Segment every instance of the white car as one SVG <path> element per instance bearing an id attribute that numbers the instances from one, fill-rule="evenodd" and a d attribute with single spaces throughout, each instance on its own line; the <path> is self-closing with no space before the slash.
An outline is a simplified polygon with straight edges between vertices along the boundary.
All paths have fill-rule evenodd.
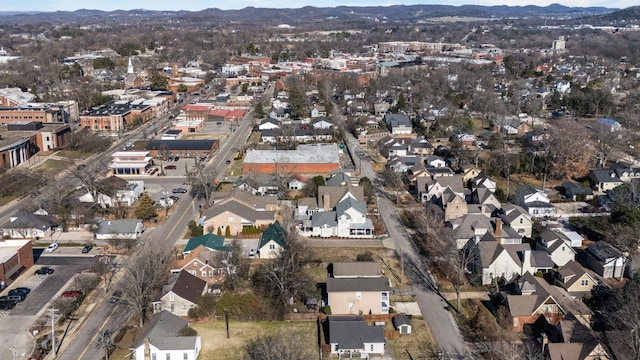
<path id="1" fill-rule="evenodd" d="M 58 247 L 59 245 L 57 243 L 53 243 L 51 244 L 47 247 L 46 252 L 51 253 L 55 251 Z"/>
<path id="2" fill-rule="evenodd" d="M 249 254 L 249 256 L 248 257 L 252 259 L 255 258 L 256 254 L 256 249 L 250 249 Z"/>

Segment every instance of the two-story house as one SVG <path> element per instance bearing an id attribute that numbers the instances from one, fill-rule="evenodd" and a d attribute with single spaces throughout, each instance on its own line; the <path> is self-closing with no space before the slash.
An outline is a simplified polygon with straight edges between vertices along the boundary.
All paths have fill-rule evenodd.
<path id="1" fill-rule="evenodd" d="M 367 314 L 388 314 L 390 306 L 390 296 L 391 288 L 389 280 L 382 275 L 379 265 L 372 263 L 355 262 L 357 263 L 342 263 L 334 264 L 333 269 L 333 273 L 327 279 L 325 302 L 331 308 L 332 314 L 358 315 Z"/>
<path id="2" fill-rule="evenodd" d="M 201 279 L 185 270 L 182 270 L 177 276 L 170 280 L 170 283 L 163 289 L 163 293 L 159 302 L 155 305 L 154 310 L 166 310 L 178 316 L 187 316 L 190 309 L 196 306 L 198 299 L 207 291 L 207 285 L 206 281 Z"/>

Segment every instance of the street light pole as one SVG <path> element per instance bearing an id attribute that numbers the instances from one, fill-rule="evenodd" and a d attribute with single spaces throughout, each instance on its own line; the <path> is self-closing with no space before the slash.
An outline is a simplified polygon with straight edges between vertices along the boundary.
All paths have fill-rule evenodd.
<path id="1" fill-rule="evenodd" d="M 51 316 L 51 321 L 52 333 L 51 331 L 52 337 L 52 351 L 53 357 L 55 360 L 56 356 L 55 336 L 55 316 L 58 309 L 54 308 L 50 308 L 52 309 L 49 309 Z"/>

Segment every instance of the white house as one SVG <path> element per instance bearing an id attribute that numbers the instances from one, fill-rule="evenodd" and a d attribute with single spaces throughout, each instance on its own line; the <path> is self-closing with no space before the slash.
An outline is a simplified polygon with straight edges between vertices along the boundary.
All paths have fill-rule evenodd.
<path id="1" fill-rule="evenodd" d="M 269 130 L 278 129 L 280 128 L 279 121 L 276 119 L 272 118 L 268 118 L 264 120 L 258 125 L 258 130 Z"/>
<path id="2" fill-rule="evenodd" d="M 365 238 L 372 238 L 374 229 L 371 220 L 366 217 L 366 202 L 360 199 L 364 198 L 362 187 L 338 186 L 321 186 L 318 190 L 318 211 L 310 214 L 308 218 L 303 219 L 299 228 L 300 233 L 305 236 L 324 237 Z"/>
<path id="3" fill-rule="evenodd" d="M 540 235 L 538 242 L 539 247 L 547 251 L 550 255 L 553 262 L 558 266 L 563 266 L 571 261 L 575 261 L 576 256 L 576 252 L 571 245 L 571 240 L 565 236 L 562 232 L 557 232 L 546 228 Z"/>
<path id="4" fill-rule="evenodd" d="M 115 219 L 113 220 L 99 219 L 94 231 L 97 240 L 123 239 L 128 240 L 137 240 L 144 231 L 144 226 L 141 220 L 137 219 Z"/>
<path id="5" fill-rule="evenodd" d="M 482 285 L 489 285 L 498 278 L 504 278 L 508 280 L 518 275 L 521 275 L 522 267 L 522 261 L 517 253 L 531 248 L 528 244 L 519 244 L 503 245 L 495 241 L 480 241 L 473 250 L 478 252 L 474 266 L 474 272 L 482 274 Z"/>
<path id="6" fill-rule="evenodd" d="M 333 126 L 333 121 L 330 119 L 324 116 L 319 116 L 321 117 L 314 117 L 311 122 L 312 125 L 314 129 L 331 129 Z"/>
<path id="7" fill-rule="evenodd" d="M 177 276 L 172 279 L 172 282 L 163 289 L 163 293 L 158 304 L 162 310 L 168 311 L 179 316 L 187 316 L 189 309 L 195 307 L 200 297 L 206 292 L 207 286 L 206 281 L 197 277 L 186 270 L 181 270 Z"/>
<path id="8" fill-rule="evenodd" d="M 167 311 L 162 311 L 146 324 L 141 334 L 133 341 L 131 349 L 135 355 L 136 360 L 154 359 L 159 360 L 171 359 L 180 360 L 196 360 L 202 347 L 200 336 L 180 336 L 180 330 L 189 326 L 189 322 Z M 149 354 L 149 357 L 145 357 L 145 352 Z"/>
<path id="9" fill-rule="evenodd" d="M 534 217 L 538 217 L 555 216 L 555 208 L 551 203 L 546 193 L 542 190 L 534 188 L 530 186 L 526 186 L 518 190 L 518 205 L 527 210 L 530 215 Z"/>
<path id="10" fill-rule="evenodd" d="M 272 259 L 278 257 L 284 248 L 284 231 L 278 222 L 272 224 L 261 234 L 257 249 L 259 257 L 263 259 Z"/>
<path id="11" fill-rule="evenodd" d="M 323 323 L 323 328 L 327 345 L 330 344 L 331 350 L 331 354 L 339 356 L 341 358 L 350 358 L 354 357 L 369 358 L 369 355 L 383 355 L 385 351 L 385 346 L 384 327 L 376 326 L 369 326 L 363 316 L 329 316 Z"/>

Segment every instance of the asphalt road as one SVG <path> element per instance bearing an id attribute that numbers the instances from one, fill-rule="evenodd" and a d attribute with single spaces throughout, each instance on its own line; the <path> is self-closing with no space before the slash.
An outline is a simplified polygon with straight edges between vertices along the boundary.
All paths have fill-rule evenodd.
<path id="1" fill-rule="evenodd" d="M 377 206 L 395 250 L 400 251 L 404 254 L 405 272 L 410 281 L 412 289 L 426 323 L 430 328 L 438 347 L 439 351 L 447 354 L 449 358 L 464 358 L 466 353 L 464 341 L 450 312 L 445 309 L 443 299 L 435 287 L 432 276 L 397 214 L 395 204 L 388 199 L 381 188 L 377 187 L 378 197 L 378 202 Z M 361 175 L 369 178 L 373 184 L 377 184 L 377 174 L 374 170 L 371 161 L 366 155 L 354 137 L 348 133 L 349 148 L 354 150 L 354 160 L 356 168 L 360 170 Z"/>

